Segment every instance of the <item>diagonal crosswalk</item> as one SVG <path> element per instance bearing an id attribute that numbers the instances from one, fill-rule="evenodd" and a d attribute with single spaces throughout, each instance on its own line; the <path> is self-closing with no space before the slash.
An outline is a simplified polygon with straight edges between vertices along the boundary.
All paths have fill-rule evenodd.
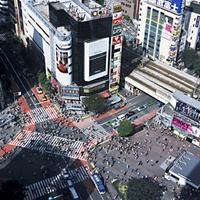
<path id="1" fill-rule="evenodd" d="M 45 179 L 27 186 L 27 195 L 25 199 L 26 200 L 33 200 L 56 191 L 67 187 L 67 183 L 65 179 L 63 178 L 61 174 L 58 174 L 58 175 Z M 68 171 L 70 179 L 73 183 L 74 184 L 81 182 L 90 178 L 90 174 L 88 168 L 84 167 L 86 166 L 81 166 L 81 167 L 73 169 Z"/>
<path id="2" fill-rule="evenodd" d="M 45 107 L 40 107 L 27 112 L 26 115 L 26 122 L 25 120 L 26 126 L 28 126 L 32 125 L 36 123 L 40 123 L 51 119 L 56 119 L 61 116 L 60 115 L 56 109 L 55 110 L 54 106 L 49 106 Z"/>
<path id="3" fill-rule="evenodd" d="M 76 126 L 77 127 L 82 130 L 82 131 L 86 136 L 86 137 L 94 143 L 97 143 L 95 142 L 100 141 L 110 136 L 110 135 L 101 125 L 96 122 L 91 118 L 89 118 L 79 122 L 75 122 L 75 123 L 73 122 Z"/>
<path id="4" fill-rule="evenodd" d="M 69 157 L 76 159 L 85 160 L 87 160 L 87 151 L 85 151 L 93 145 L 91 144 L 86 145 L 84 142 L 71 140 L 64 138 L 47 134 L 37 132 L 23 131 L 22 131 L 19 135 L 9 142 L 9 144 L 16 146 L 21 146 L 22 148 L 26 148 L 36 150 L 42 153 L 46 152 Z"/>

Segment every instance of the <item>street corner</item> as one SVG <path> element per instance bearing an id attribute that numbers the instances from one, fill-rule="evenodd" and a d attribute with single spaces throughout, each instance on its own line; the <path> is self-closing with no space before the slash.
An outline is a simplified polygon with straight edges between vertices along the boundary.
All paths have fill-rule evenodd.
<path id="1" fill-rule="evenodd" d="M 23 130 L 27 131 L 31 131 L 30 132 L 34 130 L 35 129 L 35 125 L 33 124 L 34 125 L 25 126 Z"/>
<path id="2" fill-rule="evenodd" d="M 1 156 L 9 152 L 16 147 L 14 145 L 6 144 L 5 145 L 1 147 L 0 152 L 0 156 Z"/>

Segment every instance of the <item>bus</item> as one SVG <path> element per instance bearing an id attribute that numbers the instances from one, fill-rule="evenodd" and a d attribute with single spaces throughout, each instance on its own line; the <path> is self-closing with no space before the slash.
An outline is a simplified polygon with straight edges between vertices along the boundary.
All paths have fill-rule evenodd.
<path id="1" fill-rule="evenodd" d="M 80 200 L 79 196 L 76 191 L 74 187 L 69 187 L 70 193 L 72 200 Z"/>
<path id="2" fill-rule="evenodd" d="M 102 180 L 101 179 L 100 175 L 97 173 L 93 173 L 91 176 L 93 182 L 95 186 L 100 194 L 104 194 L 106 191 Z"/>

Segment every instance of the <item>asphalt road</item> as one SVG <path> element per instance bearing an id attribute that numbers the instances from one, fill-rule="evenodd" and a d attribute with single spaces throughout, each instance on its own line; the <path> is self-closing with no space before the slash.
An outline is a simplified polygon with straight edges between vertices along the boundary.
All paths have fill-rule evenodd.
<path id="1" fill-rule="evenodd" d="M 37 107 L 41 107 L 41 104 L 40 106 L 39 102 L 33 93 L 31 89 L 32 86 L 28 84 L 27 77 L 24 76 L 22 67 L 17 59 L 16 55 L 13 53 L 9 47 L 9 45 L 6 46 L 2 47 L 1 51 L 2 53 L 2 55 L 1 56 L 5 65 L 7 70 L 8 70 L 10 76 L 14 79 L 22 94 L 26 100 L 28 104 L 29 104 L 31 109 L 33 109 Z"/>

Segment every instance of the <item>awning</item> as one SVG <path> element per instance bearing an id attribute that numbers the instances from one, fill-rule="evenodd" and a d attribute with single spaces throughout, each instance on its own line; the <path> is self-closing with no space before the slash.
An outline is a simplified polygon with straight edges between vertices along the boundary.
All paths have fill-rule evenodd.
<path id="1" fill-rule="evenodd" d="M 105 98 L 109 98 L 110 97 L 110 93 L 107 91 L 105 91 L 101 93 L 101 96 Z"/>

